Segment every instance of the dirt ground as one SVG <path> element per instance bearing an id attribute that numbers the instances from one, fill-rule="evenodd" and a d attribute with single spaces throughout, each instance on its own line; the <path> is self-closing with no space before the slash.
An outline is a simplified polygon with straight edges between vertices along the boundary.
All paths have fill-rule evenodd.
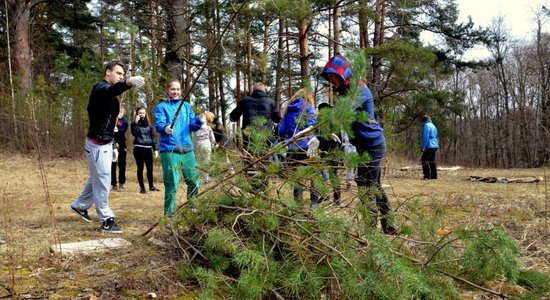
<path id="1" fill-rule="evenodd" d="M 163 191 L 140 194 L 133 157 L 129 155 L 125 191 L 110 193 L 110 205 L 116 215 L 118 224 L 124 232 L 119 235 L 106 234 L 99 231 L 99 222 L 86 223 L 68 209 L 69 204 L 78 196 L 88 175 L 85 159 L 46 159 L 41 169 L 38 158 L 0 153 L 0 279 L 0 298 L 8 294 L 4 287 L 11 287 L 13 293 L 24 299 L 144 299 L 153 291 L 160 299 L 193 299 L 195 294 L 177 281 L 176 257 L 139 236 L 162 217 L 164 188 L 162 182 L 162 173 L 159 161 L 155 161 L 155 184 Z M 524 268 L 550 273 L 549 196 L 550 190 L 547 182 L 550 169 L 476 169 L 464 168 L 453 171 L 440 171 L 438 180 L 421 180 L 421 170 L 400 171 L 408 163 L 390 159 L 385 171 L 384 184 L 393 207 L 414 199 L 442 204 L 450 215 L 447 228 L 485 223 L 501 224 L 518 242 L 522 249 L 521 261 Z M 106 237 L 121 237 L 131 242 L 131 247 L 108 252 L 83 255 L 59 256 L 50 253 L 50 246 L 57 241 L 63 243 L 91 240 Z M 543 177 L 543 181 L 536 183 L 485 183 L 465 180 L 471 175 L 515 178 L 532 176 Z M 167 234 L 165 228 L 159 226 L 149 236 Z M 343 202 L 352 201 L 354 192 L 353 186 L 351 192 L 345 192 Z M 179 188 L 178 201 L 185 201 L 184 190 Z M 97 221 L 94 209 L 89 214 Z"/>

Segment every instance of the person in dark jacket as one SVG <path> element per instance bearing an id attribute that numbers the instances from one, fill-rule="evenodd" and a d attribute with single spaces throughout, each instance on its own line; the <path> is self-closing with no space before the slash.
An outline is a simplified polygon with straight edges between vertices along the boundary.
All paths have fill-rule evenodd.
<path id="1" fill-rule="evenodd" d="M 241 125 L 243 132 L 243 138 L 244 148 L 248 150 L 249 137 L 245 129 L 251 125 L 256 118 L 263 117 L 266 121 L 264 127 L 269 130 L 273 129 L 275 123 L 279 123 L 281 119 L 280 112 L 277 105 L 273 99 L 267 96 L 266 87 L 263 83 L 259 82 L 254 84 L 254 91 L 250 96 L 246 96 L 238 102 L 236 108 L 229 114 L 230 121 L 237 122 L 242 117 L 242 121 Z"/>
<path id="2" fill-rule="evenodd" d="M 235 122 L 239 121 L 242 115 L 243 148 L 250 153 L 256 156 L 261 156 L 261 151 L 254 150 L 249 147 L 250 137 L 250 128 L 254 121 L 260 118 L 264 119 L 263 129 L 272 135 L 274 124 L 280 122 L 281 118 L 278 107 L 274 100 L 267 95 L 265 84 L 259 82 L 254 84 L 254 91 L 250 96 L 246 96 L 238 102 L 236 106 L 229 115 L 230 121 Z M 258 165 L 246 171 L 251 178 L 252 186 L 256 191 L 261 191 L 267 189 L 267 179 L 264 175 L 260 167 Z M 273 140 L 272 137 L 267 137 L 267 146 L 268 148 Z"/>
<path id="3" fill-rule="evenodd" d="M 433 123 L 429 115 L 424 115 L 422 118 L 422 140 L 421 147 L 422 155 L 421 160 L 423 171 L 423 179 L 428 180 L 433 179 L 437 179 L 437 167 L 435 161 L 436 153 L 439 147 L 438 138 L 438 131 L 436 127 Z"/>
<path id="4" fill-rule="evenodd" d="M 155 158 L 157 158 L 159 153 L 155 141 L 154 130 L 150 123 L 148 115 L 145 107 L 139 107 L 136 111 L 135 119 L 131 126 L 131 133 L 134 138 L 133 147 L 133 154 L 136 161 L 137 169 L 137 177 L 140 188 L 140 193 L 144 194 L 147 193 L 144 183 L 143 173 L 144 165 L 146 166 L 147 172 L 146 174 L 150 191 L 160 191 L 153 183 L 153 153 Z"/>
<path id="5" fill-rule="evenodd" d="M 127 156 L 126 137 L 126 133 L 129 126 L 128 121 L 124 118 L 125 114 L 125 108 L 124 104 L 121 104 L 119 113 L 117 119 L 114 134 L 115 149 L 117 149 L 118 155 L 117 159 L 112 162 L 111 169 L 111 189 L 115 191 L 124 191 L 124 186 L 126 179 L 126 162 Z M 117 166 L 119 170 L 118 183 L 117 181 Z"/>
<path id="6" fill-rule="evenodd" d="M 117 96 L 132 87 L 142 88 L 144 84 L 144 78 L 140 76 L 133 76 L 124 81 L 126 68 L 121 62 L 112 61 L 104 68 L 104 80 L 94 85 L 90 95 L 87 110 L 90 124 L 85 142 L 85 151 L 90 175 L 79 197 L 70 204 L 70 209 L 84 220 L 88 222 L 93 222 L 87 211 L 95 203 L 96 212 L 101 224 L 100 230 L 110 233 L 123 233 L 115 221 L 115 215 L 109 207 L 108 198 L 110 189 L 111 173 L 111 164 L 115 157 L 116 150 L 113 146 L 115 122 L 120 109 L 120 104 Z"/>
<path id="7" fill-rule="evenodd" d="M 368 163 L 358 165 L 356 181 L 359 192 L 359 199 L 364 207 L 370 210 L 370 214 L 364 214 L 365 219 L 370 219 L 371 225 L 376 225 L 379 214 L 382 231 L 387 234 L 392 235 L 397 233 L 397 228 L 393 223 L 391 216 L 390 204 L 387 196 L 381 185 L 381 177 L 382 171 L 381 166 L 386 150 L 386 143 L 383 130 L 379 122 L 375 120 L 374 104 L 374 100 L 370 90 L 365 82 L 359 82 L 356 93 L 357 95 L 357 105 L 354 109 L 358 115 L 366 115 L 366 120 L 353 122 L 352 126 L 353 136 L 351 142 L 356 148 L 359 155 L 363 155 L 366 151 L 371 159 Z M 346 95 L 350 89 L 350 78 L 352 75 L 352 70 L 350 65 L 346 58 L 339 54 L 337 54 L 328 61 L 323 70 L 321 75 L 330 82 L 335 85 L 337 92 L 341 95 Z M 363 118 L 356 118 L 360 120 Z"/>

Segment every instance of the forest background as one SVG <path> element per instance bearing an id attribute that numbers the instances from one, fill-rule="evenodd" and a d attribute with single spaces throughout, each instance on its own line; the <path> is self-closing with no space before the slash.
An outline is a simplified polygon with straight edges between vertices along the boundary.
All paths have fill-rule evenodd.
<path id="1" fill-rule="evenodd" d="M 29 290 L 29 295 L 59 293 L 61 299 L 89 293 L 111 299 L 137 289 L 142 297 L 152 287 L 170 296 L 179 285 L 173 278 L 203 289 L 202 293 L 248 295 L 250 299 L 265 295 L 310 299 L 313 292 L 337 299 L 355 299 L 390 298 L 436 298 L 462 297 L 441 274 L 465 283 L 464 278 L 490 288 L 488 292 L 499 297 L 523 293 L 502 289 L 503 280 L 527 288 L 526 299 L 540 299 L 549 292 L 547 276 L 530 270 L 548 270 L 548 194 L 546 185 L 483 185 L 462 180 L 473 168 L 451 174 L 429 183 L 419 180 L 416 173 L 396 174 L 397 163 L 420 159 L 420 117 L 428 112 L 440 130 L 440 164 L 484 168 L 482 175 L 518 176 L 545 173 L 550 157 L 550 34 L 546 25 L 550 12 L 545 6 L 533 10 L 536 31 L 519 42 L 511 38 L 503 18 L 498 18 L 486 29 L 471 22 L 459 22 L 457 0 L 376 0 L 342 1 L 338 0 L 210 1 L 173 0 L 125 1 L 4 0 L 0 8 L 0 135 L 2 192 L 3 256 L 6 269 L 1 270 L 0 284 L 12 298 Z M 214 158 L 209 170 L 216 181 L 201 192 L 198 218 L 185 209 L 182 223 L 170 230 L 176 246 L 181 239 L 195 244 L 189 248 L 211 259 L 208 271 L 203 260 L 183 259 L 188 251 L 174 251 L 170 256 L 135 237 L 158 222 L 163 200 L 161 193 L 136 198 L 136 193 L 112 193 L 110 199 L 119 221 L 135 248 L 100 257 L 93 255 L 81 260 L 60 260 L 45 253 L 52 235 L 55 243 L 98 237 L 97 229 L 75 219 L 65 205 L 86 178 L 82 147 L 88 124 L 86 109 L 91 86 L 102 78 L 104 63 L 119 58 L 129 66 L 128 75 L 143 75 L 147 82 L 144 90 L 130 90 L 120 98 L 130 110 L 142 104 L 150 110 L 165 97 L 164 87 L 169 78 L 180 78 L 196 113 L 208 110 L 220 116 L 229 134 L 237 138 L 240 126 L 227 120 L 228 113 L 238 100 L 251 92 L 254 81 L 265 81 L 282 111 L 293 92 L 306 85 L 315 89 L 316 102 L 336 103 L 326 82 L 318 77 L 327 58 L 340 51 L 353 61 L 366 61 L 365 68 L 354 68 L 355 78 L 368 81 L 375 97 L 378 118 L 383 124 L 391 153 L 384 180 L 390 184 L 393 209 L 406 232 L 393 241 L 363 227 L 355 207 L 357 189 L 344 192 L 343 207 L 304 212 L 282 188 L 260 196 L 248 194 L 245 176 L 230 178 L 225 161 Z M 268 170 L 278 177 L 278 186 L 311 178 L 316 171 L 308 167 L 290 177 L 274 163 Z M 464 60 L 464 54 L 475 46 L 486 48 L 491 56 L 479 61 Z M 256 251 L 266 244 L 278 246 L 272 257 Z M 236 170 L 245 170 L 238 152 L 231 161 Z M 442 227 L 453 229 L 451 234 L 440 237 L 434 233 Z M 373 278 L 356 280 L 355 267 Z M 168 227 L 158 225 L 155 237 L 164 237 Z M 522 271 L 517 260 L 519 244 L 522 250 Z M 297 270 L 279 271 L 281 266 L 297 266 Z M 428 32 L 433 37 L 429 45 L 422 37 Z M 512 242 L 502 230 L 508 232 L 518 243 Z M 239 231 L 239 244 L 231 238 Z M 310 232 L 331 232 L 327 235 L 314 235 Z M 37 152 L 39 165 L 31 163 Z M 539 284 L 530 278 L 540 276 Z"/>
<path id="2" fill-rule="evenodd" d="M 355 73 L 356 78 L 367 80 L 374 94 L 379 117 L 384 126 L 393 152 L 408 158 L 419 157 L 420 116 L 430 113 L 441 133 L 441 161 L 449 164 L 495 167 L 542 167 L 550 160 L 550 35 L 545 26 L 550 12 L 544 5 L 533 11 L 536 31 L 522 41 L 512 40 L 504 18 L 496 18 L 490 28 L 476 27 L 473 21 L 459 22 L 457 1 L 368 0 L 352 1 L 333 0 L 222 1 L 160 0 L 138 1 L 62 1 L 6 0 L 0 10 L 0 114 L 4 121 L 0 125 L 0 144 L 7 149 L 30 152 L 39 145 L 46 153 L 64 157 L 79 156 L 88 124 L 86 109 L 90 87 L 100 79 L 104 63 L 112 59 L 122 59 L 129 67 L 128 75 L 142 75 L 147 79 L 146 89 L 125 94 L 121 99 L 130 109 L 142 104 L 150 109 L 164 98 L 164 85 L 169 78 L 181 78 L 185 91 L 191 90 L 188 99 L 197 112 L 209 110 L 219 116 L 231 134 L 240 126 L 228 122 L 226 116 L 237 100 L 250 93 L 254 81 L 267 82 L 270 94 L 282 108 L 293 92 L 305 85 L 315 88 L 318 102 L 335 102 L 325 82 L 319 79 L 320 70 L 328 57 L 338 52 L 345 53 L 359 49 L 369 63 L 368 71 Z M 467 50 L 480 45 L 488 49 L 491 56 L 480 61 L 465 61 L 462 56 Z M 428 45 L 420 36 L 430 32 L 434 40 Z"/>

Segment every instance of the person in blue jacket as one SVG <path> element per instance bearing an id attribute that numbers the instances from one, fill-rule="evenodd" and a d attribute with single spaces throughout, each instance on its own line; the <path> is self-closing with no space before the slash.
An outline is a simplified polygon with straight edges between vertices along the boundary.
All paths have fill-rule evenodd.
<path id="1" fill-rule="evenodd" d="M 435 161 L 436 153 L 439 147 L 438 138 L 438 131 L 436 127 L 432 122 L 430 115 L 424 115 L 422 118 L 422 140 L 421 147 L 422 155 L 421 160 L 423 172 L 423 180 L 437 179 L 437 167 Z"/>
<path id="2" fill-rule="evenodd" d="M 363 155 L 366 151 L 372 160 L 365 164 L 361 164 L 357 166 L 357 175 L 355 179 L 359 192 L 359 198 L 363 205 L 369 208 L 371 213 L 370 220 L 373 226 L 377 223 L 378 216 L 380 215 L 380 221 L 383 232 L 390 235 L 397 234 L 397 228 L 391 217 L 390 203 L 386 194 L 381 185 L 381 177 L 382 171 L 381 166 L 386 150 L 386 142 L 383 129 L 375 117 L 374 102 L 373 95 L 365 82 L 360 82 L 358 86 L 356 106 L 354 108 L 357 114 L 366 114 L 366 118 L 360 118 L 352 124 L 353 137 L 350 142 L 355 146 L 358 154 Z M 339 54 L 337 54 L 328 61 L 323 70 L 321 75 L 330 82 L 335 85 L 337 92 L 341 95 L 346 95 L 350 89 L 350 78 L 352 75 L 351 67 L 346 58 Z"/>
<path id="3" fill-rule="evenodd" d="M 313 94 L 311 90 L 304 88 L 296 92 L 292 97 L 286 109 L 286 111 L 278 127 L 278 133 L 281 139 L 287 141 L 292 139 L 296 139 L 288 144 L 286 157 L 291 167 L 295 167 L 306 164 L 304 162 L 308 157 L 308 149 L 311 141 L 314 136 L 310 135 L 306 137 L 306 133 L 311 130 L 316 122 L 315 111 L 313 103 Z M 310 207 L 315 208 L 319 202 L 319 196 L 314 188 L 313 181 L 310 182 Z M 302 201 L 304 186 L 300 184 L 293 188 L 293 195 L 296 201 Z M 315 137 L 315 141 L 319 142 Z"/>
<path id="4" fill-rule="evenodd" d="M 181 98 L 181 83 L 177 80 L 171 80 L 167 85 L 167 93 L 169 98 L 155 106 L 154 112 L 155 120 L 155 128 L 160 134 L 160 155 L 165 189 L 164 202 L 164 214 L 167 216 L 174 216 L 176 209 L 176 194 L 179 183 L 179 174 L 181 173 L 187 186 L 187 199 L 189 200 L 198 194 L 200 185 L 200 179 L 194 152 L 194 146 L 191 139 L 191 131 L 197 131 L 202 125 L 200 118 L 196 116 L 188 102 L 183 103 L 180 111 L 173 128 L 171 126 L 178 108 L 183 100 Z"/>

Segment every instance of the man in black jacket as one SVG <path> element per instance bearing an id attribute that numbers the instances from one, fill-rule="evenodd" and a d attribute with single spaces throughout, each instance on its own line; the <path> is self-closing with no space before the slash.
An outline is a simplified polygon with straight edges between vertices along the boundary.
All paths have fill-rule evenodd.
<path id="1" fill-rule="evenodd" d="M 70 209 L 87 222 L 93 222 L 87 211 L 95 203 L 96 213 L 100 220 L 102 231 L 110 233 L 123 233 L 115 222 L 114 214 L 109 207 L 108 201 L 111 179 L 111 162 L 116 159 L 116 151 L 113 146 L 115 123 L 121 106 L 117 97 L 125 91 L 133 87 L 141 88 L 144 84 L 144 78 L 140 76 L 133 76 L 123 81 L 126 69 L 123 63 L 116 61 L 112 61 L 104 68 L 104 80 L 94 85 L 90 95 L 87 110 L 90 124 L 85 142 L 85 151 L 90 175 L 79 197 L 70 204 Z"/>
<path id="2" fill-rule="evenodd" d="M 230 113 L 229 117 L 232 122 L 237 122 L 241 116 L 243 117 L 242 124 L 244 149 L 247 149 L 249 138 L 245 130 L 249 125 L 251 125 L 256 118 L 261 117 L 265 118 L 266 122 L 264 126 L 270 131 L 272 131 L 275 123 L 279 123 L 281 119 L 280 111 L 275 101 L 271 98 L 267 96 L 266 87 L 263 83 L 259 82 L 254 84 L 254 91 L 250 96 L 246 96 L 238 102 L 236 108 Z"/>
<path id="3" fill-rule="evenodd" d="M 265 83 L 258 82 L 254 84 L 254 91 L 250 96 L 246 96 L 238 102 L 236 108 L 229 114 L 230 121 L 237 122 L 242 115 L 243 119 L 242 121 L 243 143 L 243 148 L 252 153 L 258 155 L 257 151 L 250 151 L 249 146 L 249 137 L 245 129 L 251 125 L 257 118 L 261 118 L 265 119 L 264 128 L 269 132 L 273 133 L 274 124 L 281 122 L 281 117 L 279 109 L 275 101 L 271 98 L 267 96 Z M 267 178 L 261 174 L 263 172 L 258 172 L 257 168 L 252 168 L 247 171 L 248 175 L 252 177 L 252 185 L 255 190 L 258 191 L 264 190 L 267 186 Z M 271 139 L 268 137 L 268 146 L 269 146 Z"/>

